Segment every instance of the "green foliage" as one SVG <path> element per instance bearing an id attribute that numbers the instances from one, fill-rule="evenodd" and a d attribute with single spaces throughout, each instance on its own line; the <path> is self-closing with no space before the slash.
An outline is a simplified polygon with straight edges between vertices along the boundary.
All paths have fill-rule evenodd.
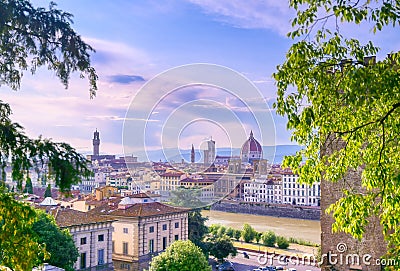
<path id="1" fill-rule="evenodd" d="M 254 240 L 256 233 L 256 232 L 248 223 L 244 224 L 241 233 L 241 237 L 242 237 L 244 241 L 248 243 Z"/>
<path id="2" fill-rule="evenodd" d="M 48 257 L 44 246 L 37 242 L 38 238 L 37 234 L 31 229 L 36 219 L 36 213 L 29 205 L 15 200 L 10 194 L 0 193 L 0 266 L 6 266 L 17 271 L 30 270 L 42 261 Z"/>
<path id="3" fill-rule="evenodd" d="M 262 233 L 258 232 L 256 232 L 255 235 L 254 240 L 255 240 L 257 244 L 259 243 L 261 239 Z"/>
<path id="4" fill-rule="evenodd" d="M 194 243 L 195 245 L 199 247 L 205 252 L 206 250 L 203 240 L 205 236 L 208 232 L 208 229 L 205 223 L 208 219 L 207 217 L 203 217 L 200 210 L 195 210 L 191 212 L 190 211 L 188 218 L 188 239 Z"/>
<path id="5" fill-rule="evenodd" d="M 296 40 L 289 50 L 284 62 L 273 76 L 277 80 L 278 96 L 275 106 L 279 114 L 286 115 L 288 119 L 287 128 L 293 131 L 292 139 L 305 147 L 294 156 L 284 158 L 283 167 L 289 167 L 300 175 L 299 181 L 310 184 L 321 180 L 335 182 L 347 179 L 348 173 L 357 172 L 361 173 L 361 187 L 344 186 L 343 197 L 328 208 L 327 212 L 332 213 L 335 219 L 333 230 L 351 234 L 356 238 L 361 239 L 371 216 L 379 217 L 391 256 L 400 259 L 400 232 L 398 228 L 400 221 L 400 146 L 399 142 L 400 124 L 400 53 L 391 53 L 384 59 L 377 61 L 366 58 L 379 52 L 379 48 L 370 41 L 362 44 L 355 35 L 347 38 L 340 30 L 341 22 L 373 25 L 373 31 L 379 31 L 389 25 L 398 26 L 400 22 L 399 5 L 397 1 L 353 1 L 293 0 L 289 3 L 298 13 L 292 24 L 296 28 L 288 35 Z M 363 35 L 360 39 L 365 40 L 372 39 L 373 32 L 370 37 Z"/>
<path id="6" fill-rule="evenodd" d="M 236 229 L 235 231 L 234 229 L 234 237 L 236 241 L 239 241 L 241 237 L 241 231 Z"/>
<path id="7" fill-rule="evenodd" d="M 235 231 L 232 227 L 228 227 L 225 232 L 226 235 L 231 238 L 234 238 Z"/>
<path id="8" fill-rule="evenodd" d="M 172 205 L 185 207 L 192 208 L 196 208 L 200 207 L 205 204 L 203 204 L 199 199 L 201 195 L 201 191 L 200 189 L 192 188 L 178 187 L 175 191 L 171 191 L 172 197 L 170 198 L 170 202 Z"/>
<path id="9" fill-rule="evenodd" d="M 41 244 L 45 244 L 46 250 L 50 254 L 50 258 L 46 262 L 52 265 L 63 268 L 67 271 L 72 271 L 74 270 L 73 266 L 79 256 L 78 249 L 76 248 L 72 237 L 67 230 L 62 230 L 57 226 L 53 217 L 49 216 L 45 213 L 43 211 L 37 210 L 37 221 L 33 225 L 33 231 L 38 235 L 37 242 Z"/>
<path id="10" fill-rule="evenodd" d="M 44 195 L 45 199 L 47 197 L 52 197 L 51 186 L 52 185 L 48 184 L 45 191 Z"/>
<path id="11" fill-rule="evenodd" d="M 211 271 L 211 265 L 210 267 L 206 258 L 202 252 L 200 248 L 195 245 L 190 241 L 174 241 L 166 250 L 166 251 L 153 258 L 150 264 L 150 271 L 189 271 L 198 270 Z"/>
<path id="12" fill-rule="evenodd" d="M 28 177 L 26 180 L 24 191 L 24 193 L 33 194 L 33 187 L 31 179 Z"/>
<path id="13" fill-rule="evenodd" d="M 287 249 L 289 247 L 289 243 L 287 239 L 288 238 L 286 238 L 282 236 L 277 236 L 276 239 L 276 241 L 278 248 L 283 249 Z"/>
<path id="14" fill-rule="evenodd" d="M 22 192 L 22 184 L 24 179 L 28 179 L 30 168 L 48 168 L 50 174 L 61 191 L 68 191 L 72 184 L 76 184 L 80 182 L 82 178 L 90 176 L 91 172 L 88 168 L 86 159 L 68 144 L 64 143 L 54 143 L 47 139 L 37 138 L 39 139 L 30 139 L 23 133 L 23 129 L 19 124 L 15 123 L 10 119 L 11 111 L 9 105 L 0 101 L 0 157 L 1 179 L 4 181 L 6 177 L 5 169 L 8 162 L 11 161 L 13 180 L 17 181 L 17 189 Z"/>
<path id="15" fill-rule="evenodd" d="M 229 255 L 234 257 L 237 253 L 237 251 L 233 244 L 233 243 L 229 237 L 225 235 L 221 236 L 213 236 L 208 239 L 207 238 L 208 249 L 209 253 L 220 261 L 222 262 L 224 258 L 228 257 Z"/>
<path id="16" fill-rule="evenodd" d="M 227 228 L 224 226 L 220 226 L 217 232 L 217 236 L 224 236 L 226 232 Z"/>
<path id="17" fill-rule="evenodd" d="M 89 52 L 93 51 L 71 27 L 72 21 L 72 15 L 56 9 L 54 3 L 50 4 L 49 10 L 33 7 L 29 1 L 23 0 L 0 1 L 0 86 L 5 85 L 15 90 L 19 89 L 24 70 L 35 74 L 37 67 L 45 66 L 53 71 L 67 88 L 71 73 L 79 72 L 81 77 L 87 76 L 90 84 L 89 89 L 90 97 L 95 96 L 97 76 L 94 69 L 90 64 L 90 57 Z M 9 162 L 12 168 L 12 177 L 17 183 L 17 191 L 22 191 L 22 184 L 25 179 L 28 183 L 27 192 L 29 188 L 29 170 L 33 168 L 47 172 L 61 191 L 69 191 L 71 185 L 79 183 L 82 178 L 88 177 L 91 173 L 87 166 L 87 160 L 66 143 L 56 143 L 44 138 L 30 139 L 25 135 L 22 126 L 10 120 L 11 108 L 7 103 L 0 101 L 0 157 L 1 183 L 5 182 L 6 176 L 5 168 Z M 9 267 L 14 270 L 30 270 L 47 256 L 44 247 L 37 242 L 37 235 L 32 229 L 37 214 L 30 207 L 17 201 L 10 195 L 0 190 L 0 265 Z"/>
<path id="18" fill-rule="evenodd" d="M 92 97 L 97 89 L 96 83 L 97 77 L 95 70 L 90 64 L 90 57 L 89 52 L 94 50 L 82 40 L 80 36 L 71 28 L 72 20 L 72 15 L 57 9 L 55 3 L 51 2 L 48 9 L 33 7 L 29 1 L 23 0 L 10 0 L 1 2 L 0 7 L 1 20 L 0 27 L 0 86 L 4 84 L 9 86 L 14 90 L 19 89 L 23 71 L 28 70 L 33 74 L 38 67 L 45 66 L 50 70 L 54 71 L 64 85 L 67 87 L 71 72 L 80 72 L 81 77 L 87 76 L 90 84 L 90 96 Z"/>
<path id="19" fill-rule="evenodd" d="M 214 234 L 212 235 L 217 235 L 218 233 L 219 228 L 224 226 L 220 225 L 222 224 L 213 224 L 209 226 L 208 229 L 209 233 Z"/>
<path id="20" fill-rule="evenodd" d="M 274 232 L 270 231 L 268 231 L 263 233 L 261 238 L 264 245 L 268 246 L 269 247 L 274 247 L 276 242 L 277 237 Z"/>
<path id="21" fill-rule="evenodd" d="M 290 237 L 289 240 L 288 238 L 289 243 L 297 244 L 307 246 L 318 247 L 319 245 L 319 244 L 311 242 L 312 241 L 309 241 L 297 238 Z"/>

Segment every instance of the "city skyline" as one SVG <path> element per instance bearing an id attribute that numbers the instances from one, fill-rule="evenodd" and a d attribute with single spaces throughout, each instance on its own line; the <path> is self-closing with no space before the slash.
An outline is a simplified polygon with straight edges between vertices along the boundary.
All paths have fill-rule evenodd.
<path id="1" fill-rule="evenodd" d="M 58 1 L 58 8 L 74 14 L 74 27 L 96 51 L 92 56 L 92 62 L 99 75 L 97 98 L 89 99 L 88 82 L 79 78 L 78 74 L 73 74 L 67 91 L 52 72 L 41 69 L 33 77 L 26 71 L 19 91 L 14 92 L 4 86 L 1 90 L 2 100 L 9 103 L 14 113 L 11 118 L 25 127 L 27 134 L 32 137 L 42 136 L 69 143 L 79 151 L 87 153 L 91 152 L 91 135 L 96 128 L 101 132 L 101 153 L 123 153 L 122 144 L 123 122 L 130 103 L 143 85 L 161 72 L 175 67 L 192 63 L 211 63 L 227 67 L 247 77 L 259 90 L 261 95 L 253 107 L 261 110 L 266 104 L 273 119 L 275 127 L 268 126 L 275 135 L 275 145 L 296 144 L 290 141 L 290 132 L 286 130 L 285 119 L 276 115 L 272 107 L 275 97 L 276 88 L 271 75 L 284 59 L 285 53 L 292 42 L 284 36 L 291 29 L 289 21 L 295 13 L 287 8 L 287 2 L 269 1 L 251 1 L 244 3 L 237 1 L 210 1 L 204 0 L 182 1 L 171 1 L 161 4 L 154 1 L 135 3 L 128 1 Z M 246 107 L 240 99 L 227 95 L 224 91 L 206 86 L 196 86 L 181 90 L 169 95 L 151 114 L 152 124 L 166 121 L 177 106 L 192 101 L 214 101 L 229 112 L 239 116 L 244 132 L 238 142 L 243 142 L 252 129 L 258 138 L 257 126 L 244 111 Z M 224 148 L 230 141 L 220 132 L 212 134 L 213 124 L 205 122 L 180 132 L 182 138 L 178 146 L 187 149 L 208 136 L 212 136 Z M 372 40 L 378 40 L 384 54 L 399 49 L 400 35 L 391 28 L 375 35 Z M 353 28 L 344 24 L 343 32 L 353 35 L 365 36 L 361 41 L 369 39 L 369 26 Z M 159 147 L 160 136 L 155 131 L 150 133 L 155 136 L 145 144 L 151 150 Z M 225 127 L 236 128 L 232 124 L 232 116 L 228 114 L 219 121 Z M 39 0 L 31 2 L 36 6 L 48 7 L 49 1 Z M 177 113 L 176 119 L 184 118 Z M 233 147 L 241 147 L 236 142 Z"/>

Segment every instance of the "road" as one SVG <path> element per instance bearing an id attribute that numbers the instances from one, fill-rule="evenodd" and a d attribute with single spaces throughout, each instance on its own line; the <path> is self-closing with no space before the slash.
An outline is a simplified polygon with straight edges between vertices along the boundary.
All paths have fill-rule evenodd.
<path id="1" fill-rule="evenodd" d="M 227 259 L 232 262 L 236 271 L 250 271 L 261 266 L 267 266 L 272 265 L 276 266 L 281 265 L 278 258 L 274 258 L 273 263 L 271 263 L 271 259 L 266 259 L 259 254 L 253 253 L 248 253 L 250 259 L 246 259 L 243 255 L 243 252 L 239 250 L 237 257 Z M 293 259 L 291 263 L 283 266 L 285 268 L 296 268 L 297 271 L 304 271 L 308 270 L 315 271 L 320 271 L 320 268 L 313 266 L 300 264 L 296 264 L 296 261 Z M 216 270 L 215 265 L 213 265 L 213 270 Z"/>

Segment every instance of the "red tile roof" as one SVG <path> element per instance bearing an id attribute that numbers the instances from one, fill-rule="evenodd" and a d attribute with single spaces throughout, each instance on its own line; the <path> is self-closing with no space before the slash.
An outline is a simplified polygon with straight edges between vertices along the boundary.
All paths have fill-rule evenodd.
<path id="1" fill-rule="evenodd" d="M 88 212 L 101 216 L 104 215 L 104 216 L 121 217 L 119 216 L 128 217 L 143 217 L 163 215 L 168 214 L 189 212 L 191 209 L 187 208 L 175 207 L 164 204 L 157 202 L 151 202 L 147 203 L 138 203 L 130 205 L 125 205 L 125 209 L 119 209 L 117 204 L 106 204 L 98 207 Z"/>
<path id="2" fill-rule="evenodd" d="M 56 208 L 46 208 L 46 211 L 54 217 L 58 226 L 62 228 L 64 227 L 68 227 L 88 224 L 101 223 L 115 221 L 109 217 L 99 216 L 89 212 L 81 212 L 73 209 L 63 208 L 58 207 Z"/>

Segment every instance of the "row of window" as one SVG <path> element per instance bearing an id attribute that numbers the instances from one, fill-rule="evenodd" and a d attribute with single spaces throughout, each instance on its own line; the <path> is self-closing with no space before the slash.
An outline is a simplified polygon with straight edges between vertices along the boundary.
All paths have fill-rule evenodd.
<path id="1" fill-rule="evenodd" d="M 292 195 L 294 196 L 296 195 L 296 191 L 288 190 L 285 189 L 284 191 L 284 195 L 290 195 L 288 196 Z M 318 197 L 320 193 L 315 193 L 315 191 L 310 191 L 309 189 L 308 194 L 310 196 L 314 196 L 318 195 Z M 301 196 L 305 196 L 305 192 L 306 191 L 302 190 L 301 191 Z M 297 192 L 297 196 L 300 196 L 300 192 L 298 189 Z"/>
<path id="2" fill-rule="evenodd" d="M 97 236 L 98 242 L 103 242 L 104 240 L 104 234 L 101 234 Z M 87 237 L 83 237 L 82 239 L 81 237 L 80 244 L 83 245 L 87 244 Z"/>
<path id="3" fill-rule="evenodd" d="M 154 253 L 154 239 L 150 239 L 148 245 L 148 252 L 150 253 Z M 128 246 L 129 246 L 128 242 L 123 242 L 123 255 L 128 255 L 129 253 Z M 167 247 L 167 237 L 163 237 L 162 242 L 162 250 L 165 250 Z M 177 234 L 175 235 L 174 236 L 174 241 L 179 240 L 179 235 Z M 113 253 L 114 251 L 114 241 L 113 243 Z"/>
<path id="4" fill-rule="evenodd" d="M 99 249 L 97 252 L 97 265 L 102 265 L 106 262 L 104 260 L 105 256 L 105 252 L 104 249 Z M 86 252 L 82 252 L 80 255 L 80 269 L 85 269 L 87 266 L 87 254 Z"/>
<path id="5" fill-rule="evenodd" d="M 293 198 L 293 201 L 295 201 L 298 203 L 306 203 L 305 199 L 304 198 L 298 199 L 297 200 L 297 201 L 295 200 L 297 199 Z M 313 203 L 315 204 L 317 203 L 317 199 L 315 198 L 309 198 L 308 201 L 309 204 Z M 292 203 L 292 200 L 289 196 L 288 198 L 284 197 L 284 202 Z"/>
<path id="6" fill-rule="evenodd" d="M 154 226 L 150 226 L 149 229 L 149 233 L 153 233 L 155 229 Z M 167 230 L 167 224 L 163 224 L 162 227 L 162 229 L 163 231 Z M 175 228 L 179 228 L 179 222 L 175 222 L 174 226 Z"/>
<path id="7" fill-rule="evenodd" d="M 123 232 L 124 234 L 128 234 L 129 232 L 128 228 L 123 228 Z M 167 224 L 163 224 L 162 226 L 162 230 L 164 231 L 167 230 Z M 149 232 L 151 233 L 154 232 L 154 226 L 150 226 L 149 228 Z M 175 222 L 174 226 L 175 228 L 179 228 L 179 222 Z"/>

